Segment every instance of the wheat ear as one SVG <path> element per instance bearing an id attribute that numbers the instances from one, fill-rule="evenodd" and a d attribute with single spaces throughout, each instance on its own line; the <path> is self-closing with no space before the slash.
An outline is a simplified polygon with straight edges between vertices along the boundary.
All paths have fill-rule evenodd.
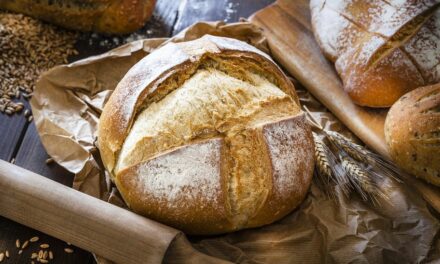
<path id="1" fill-rule="evenodd" d="M 345 194 L 349 194 L 349 180 L 347 176 L 338 163 L 337 158 L 324 142 L 322 138 L 317 135 L 318 134 L 313 133 L 315 144 L 315 150 L 316 166 L 322 182 L 328 185 L 331 181 L 340 187 L 341 191 Z"/>
<path id="2" fill-rule="evenodd" d="M 388 196 L 379 188 L 374 180 L 372 180 L 372 176 L 368 171 L 363 168 L 355 161 L 351 157 L 345 156 L 347 157 L 341 157 L 341 162 L 343 168 L 350 177 L 353 186 L 358 192 L 364 200 L 368 200 L 369 197 L 375 205 L 379 204 L 379 198 L 382 198 L 384 200 L 388 200 Z"/>
<path id="3" fill-rule="evenodd" d="M 372 152 L 368 150 L 364 147 L 353 142 L 349 139 L 339 133 L 332 131 L 323 131 L 328 137 L 331 142 L 337 147 L 341 149 L 354 159 L 360 162 L 367 164 L 372 167 L 373 167 L 373 171 L 378 171 L 385 175 L 394 179 L 399 182 L 402 182 L 398 177 L 397 169 L 392 163 L 386 160 L 379 155 Z M 376 176 L 381 178 L 382 176 L 376 173 Z"/>

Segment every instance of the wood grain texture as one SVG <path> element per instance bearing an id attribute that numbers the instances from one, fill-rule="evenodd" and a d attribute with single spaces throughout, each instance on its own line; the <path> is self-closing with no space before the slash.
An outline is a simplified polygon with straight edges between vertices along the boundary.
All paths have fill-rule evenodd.
<path id="1" fill-rule="evenodd" d="M 367 145 L 380 154 L 389 158 L 389 154 L 387 148 L 384 135 L 384 125 L 387 109 L 375 109 L 360 107 L 354 104 L 346 93 L 332 63 L 325 58 L 314 38 L 311 26 L 309 6 L 309 0 L 299 0 L 295 1 L 285 0 L 278 0 L 275 4 L 258 12 L 249 19 L 254 23 L 263 28 L 268 39 L 273 56 L 289 73 L 297 79 L 323 104 L 343 123 Z M 440 212 L 440 192 L 439 188 L 429 185 L 415 178 L 407 178 L 407 183 L 416 188 L 430 205 Z"/>
<path id="2" fill-rule="evenodd" d="M 27 120 L 22 113 L 9 116 L 0 112 L 0 159 L 10 161 L 15 156 L 27 127 Z M 19 100 L 24 103 L 26 108 L 29 108 L 29 105 L 27 101 L 23 99 Z"/>
<path id="3" fill-rule="evenodd" d="M 176 230 L 153 221 L 127 210 L 97 199 L 22 168 L 0 160 L 0 215 L 16 221 L 27 226 L 40 230 L 45 233 L 96 253 L 118 263 L 136 264 L 141 263 L 157 263 L 161 262 L 169 246 L 179 232 Z"/>
<path id="4" fill-rule="evenodd" d="M 51 245 L 50 249 L 57 258 L 51 263 L 91 263 L 93 259 L 92 255 L 88 252 L 72 246 L 74 253 L 68 254 L 64 253 L 64 248 L 68 246 L 62 241 L 37 231 L 14 222 L 3 217 L 0 217 L 1 242 L 0 249 L 8 249 L 10 253 L 10 258 L 7 263 L 24 263 L 28 261 L 32 252 L 38 251 L 38 246 L 40 243 L 47 243 Z M 32 121 L 29 125 L 22 141 L 21 145 L 15 158 L 17 165 L 37 173 L 67 186 L 72 186 L 73 175 L 55 163 L 49 164 L 45 162 L 48 157 L 39 139 L 34 123 Z M 33 244 L 19 255 L 18 251 L 15 247 L 15 240 L 18 239 L 23 242 L 34 236 L 40 237 L 39 243 Z"/>
<path id="5" fill-rule="evenodd" d="M 17 223 L 3 217 L 0 217 L 0 227 L 2 238 L 0 241 L 0 250 L 9 250 L 10 258 L 4 261 L 2 264 L 15 263 L 30 263 L 31 254 L 40 250 L 39 245 L 42 243 L 46 243 L 50 245 L 49 251 L 53 251 L 54 259 L 51 263 L 75 264 L 80 263 L 88 264 L 94 262 L 93 258 L 91 254 L 72 245 L 68 245 L 64 242 L 48 235 Z M 19 250 L 15 245 L 16 239 L 20 239 L 21 243 L 35 236 L 39 236 L 39 241 L 35 243 L 30 243 L 29 246 L 24 249 L 22 254 L 18 254 Z M 64 250 L 65 247 L 71 248 L 75 251 L 68 255 Z"/>

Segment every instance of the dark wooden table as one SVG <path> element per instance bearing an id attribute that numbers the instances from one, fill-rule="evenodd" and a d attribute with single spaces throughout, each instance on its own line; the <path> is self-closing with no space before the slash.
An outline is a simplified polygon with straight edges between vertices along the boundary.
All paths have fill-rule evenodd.
<path id="1" fill-rule="evenodd" d="M 212 21 L 223 20 L 227 22 L 236 22 L 242 17 L 246 17 L 275 1 L 273 0 L 184 0 L 180 1 L 158 0 L 153 17 L 144 27 L 133 35 L 135 38 L 168 37 L 176 34 L 188 26 L 198 21 Z M 34 123 L 28 123 L 22 114 L 10 116 L 0 114 L 0 160 L 13 161 L 18 165 L 66 185 L 72 185 L 73 175 L 56 164 L 46 164 L 47 154 L 39 139 Z M 31 263 L 31 253 L 37 251 L 40 241 L 49 244 L 55 258 L 49 263 L 96 263 L 90 253 L 72 246 L 74 253 L 67 255 L 64 251 L 66 243 L 4 218 L 0 217 L 0 253 L 9 250 L 10 257 L 1 263 Z M 118 45 L 114 37 L 105 37 L 94 34 L 82 34 L 77 44 L 80 54 L 69 60 L 73 61 L 93 55 L 100 54 Z M 38 236 L 41 240 L 37 243 L 33 243 L 19 255 L 15 243 L 17 238 L 22 242 L 34 236 Z M 30 108 L 29 103 L 23 99 L 26 108 Z M 117 38 L 122 40 L 127 38 Z"/>

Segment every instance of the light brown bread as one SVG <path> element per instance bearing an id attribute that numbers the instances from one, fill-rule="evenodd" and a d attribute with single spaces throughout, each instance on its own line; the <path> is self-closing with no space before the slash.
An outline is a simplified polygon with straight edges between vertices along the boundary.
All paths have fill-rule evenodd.
<path id="1" fill-rule="evenodd" d="M 335 63 L 336 69 L 342 80 L 346 91 L 355 103 L 363 106 L 376 107 L 389 107 L 405 93 L 419 87 L 440 82 L 440 16 L 439 1 L 426 0 L 422 1 L 385 1 L 381 0 L 361 1 L 342 0 L 338 1 L 311 0 L 310 5 L 311 9 L 313 30 L 318 43 L 326 56 Z"/>
<path id="2" fill-rule="evenodd" d="M 198 40 L 180 43 L 169 43 L 146 57 L 133 67 L 121 81 L 104 108 L 99 124 L 99 146 L 103 161 L 126 202 L 134 211 L 192 234 L 216 234 L 268 224 L 288 214 L 303 200 L 310 184 L 313 170 L 313 144 L 312 135 L 298 101 L 293 85 L 266 54 L 241 41 L 208 35 Z"/>
<path id="3" fill-rule="evenodd" d="M 395 162 L 406 171 L 435 185 L 440 186 L 440 84 L 418 88 L 399 99 L 391 108 L 387 116 L 385 126 L 385 134 L 390 153 Z"/>
<path id="4" fill-rule="evenodd" d="M 154 9 L 156 0 L 89 0 L 85 1 L 71 0 L 65 0 L 61 1 L 57 0 L 2 0 L 0 3 L 0 9 L 21 13 L 56 24 L 63 27 L 83 31 L 93 31 L 110 34 L 121 34 L 133 32 L 143 26 L 150 17 Z"/>

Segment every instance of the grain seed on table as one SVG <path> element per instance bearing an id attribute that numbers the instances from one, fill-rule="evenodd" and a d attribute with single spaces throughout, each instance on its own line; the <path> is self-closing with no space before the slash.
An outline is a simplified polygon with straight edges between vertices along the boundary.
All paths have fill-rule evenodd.
<path id="1" fill-rule="evenodd" d="M 29 99 L 32 95 L 36 81 L 41 73 L 48 70 L 53 67 L 67 62 L 68 56 L 78 54 L 74 47 L 78 34 L 69 31 L 63 30 L 35 19 L 19 14 L 15 14 L 4 12 L 0 12 L 0 113 L 11 115 L 20 112 L 25 108 L 23 103 L 17 102 L 21 95 L 24 99 Z M 32 121 L 31 117 L 28 121 Z"/>
<path id="2" fill-rule="evenodd" d="M 29 242 L 27 239 L 23 244 L 21 248 L 24 249 L 28 246 Z"/>
<path id="3" fill-rule="evenodd" d="M 42 244 L 41 243 L 40 248 L 46 249 L 49 248 L 49 245 L 47 244 Z"/>

